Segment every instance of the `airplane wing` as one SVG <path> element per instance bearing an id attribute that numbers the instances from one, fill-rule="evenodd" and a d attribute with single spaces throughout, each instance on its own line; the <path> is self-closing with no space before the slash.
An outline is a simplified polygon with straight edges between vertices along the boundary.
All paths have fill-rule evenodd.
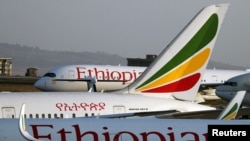
<path id="1" fill-rule="evenodd" d="M 183 118 L 188 119 L 216 119 L 220 114 L 223 110 L 224 109 L 220 109 L 216 110 L 210 110 L 202 111 L 196 112 L 198 111 L 192 112 L 175 113 L 163 115 L 159 115 L 155 116 L 158 118 L 165 119 L 185 119 Z M 238 118 L 236 119 L 247 118 L 246 115 L 250 115 L 250 108 L 240 108 L 236 117 Z"/>
<path id="2" fill-rule="evenodd" d="M 250 107 L 248 108 L 240 108 L 240 106 L 244 97 L 246 93 L 246 91 L 239 91 L 235 96 L 228 104 L 224 109 L 210 110 L 202 111 L 184 112 L 180 112 L 176 110 L 157 111 L 147 112 L 126 113 L 118 114 L 112 114 L 108 115 L 98 116 L 96 117 L 103 118 L 118 118 L 137 117 L 144 117 L 149 116 L 163 119 L 173 118 L 177 119 L 177 118 L 181 119 L 185 118 L 186 119 L 212 119 L 227 120 L 231 120 L 237 118 L 241 118 L 245 116 L 246 115 L 250 115 Z"/>
<path id="3" fill-rule="evenodd" d="M 145 112 L 127 113 L 118 114 L 102 115 L 98 116 L 84 117 L 85 118 L 120 118 L 139 117 L 155 117 L 161 119 L 216 119 L 220 114 L 223 110 L 224 109 L 218 109 L 216 110 L 197 111 L 191 112 L 180 112 L 175 110 L 161 111 Z M 236 117 L 239 119 L 248 118 L 247 115 L 250 115 L 250 107 L 248 108 L 240 108 Z"/>
<path id="4" fill-rule="evenodd" d="M 200 119 L 205 118 L 205 119 L 209 118 L 221 120 L 232 120 L 238 117 L 243 117 L 246 115 L 250 115 L 250 108 L 241 108 L 240 110 L 240 107 L 246 93 L 246 91 L 239 91 L 234 97 L 227 105 L 224 109 L 212 110 L 201 111 L 189 112 L 176 113 L 165 115 L 160 115 L 156 117 L 161 118 L 198 118 Z"/>

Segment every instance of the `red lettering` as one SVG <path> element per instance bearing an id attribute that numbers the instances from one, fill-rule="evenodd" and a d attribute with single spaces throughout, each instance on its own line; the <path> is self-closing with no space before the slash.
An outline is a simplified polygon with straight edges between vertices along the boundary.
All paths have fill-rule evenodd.
<path id="1" fill-rule="evenodd" d="M 121 79 L 121 75 L 118 71 L 115 71 L 111 72 L 110 76 L 112 80 L 120 80 Z M 116 77 L 117 77 L 117 78 L 116 79 Z"/>
<path id="2" fill-rule="evenodd" d="M 107 68 L 106 70 L 106 74 L 105 78 L 106 76 L 106 80 L 110 80 L 109 72 Z"/>
<path id="3" fill-rule="evenodd" d="M 51 134 L 50 133 L 46 135 L 39 135 L 38 132 L 38 128 L 41 127 L 41 128 L 48 127 L 52 129 L 53 129 L 53 125 L 30 125 L 32 128 L 34 138 L 40 139 L 41 138 L 46 138 L 51 140 Z"/>
<path id="4" fill-rule="evenodd" d="M 193 141 L 199 141 L 199 135 L 197 133 L 193 132 L 182 132 L 181 135 L 182 138 L 187 135 L 193 135 L 194 139 Z"/>
<path id="5" fill-rule="evenodd" d="M 81 108 L 83 108 L 84 111 L 88 110 L 85 108 L 90 106 L 86 103 L 82 103 L 80 104 Z"/>
<path id="6" fill-rule="evenodd" d="M 79 110 L 77 109 L 81 107 L 76 105 L 78 104 L 74 103 L 73 102 L 73 106 L 71 106 L 73 110 L 74 109 L 75 111 Z"/>
<path id="7" fill-rule="evenodd" d="M 122 76 L 123 84 L 125 84 L 125 82 L 130 81 L 131 81 L 133 77 L 132 74 L 133 73 L 127 72 L 122 72 Z"/>
<path id="8" fill-rule="evenodd" d="M 82 137 L 89 135 L 92 135 L 93 137 L 93 141 L 98 141 L 98 134 L 97 133 L 93 131 L 89 131 L 85 132 L 82 134 L 81 133 L 79 125 L 73 125 L 71 126 L 75 128 L 76 136 L 76 140 L 78 141 L 82 141 Z"/>
<path id="9" fill-rule="evenodd" d="M 107 126 L 102 127 L 103 131 L 99 130 L 98 129 L 93 131 L 89 130 L 85 131 L 86 132 L 82 132 L 80 127 L 84 128 L 82 126 L 77 124 L 73 125 L 72 124 L 73 130 L 67 130 L 64 128 L 59 129 L 55 128 L 52 124 L 47 124 L 43 125 L 30 125 L 32 129 L 34 138 L 41 139 L 53 140 L 57 137 L 51 132 L 56 133 L 52 130 L 57 130 L 58 137 L 60 137 L 62 141 L 67 141 L 67 137 L 69 138 L 75 137 L 76 141 L 79 141 L 89 139 L 96 141 L 102 139 L 105 141 L 118 141 L 122 139 L 126 139 L 132 141 L 137 141 L 141 140 L 143 141 L 147 141 L 153 138 L 156 140 L 163 141 L 176 141 L 175 136 L 179 140 L 187 140 L 198 141 L 203 140 L 207 141 L 207 138 L 208 134 L 206 133 L 202 133 L 189 131 L 181 132 L 174 132 L 172 131 L 172 127 L 168 127 L 167 130 L 166 134 L 158 131 L 153 131 L 141 132 L 137 134 L 130 131 L 125 131 L 121 130 L 115 131 L 114 129 L 112 133 L 113 139 L 111 136 L 109 132 L 109 130 Z M 52 136 L 56 137 L 52 139 Z M 86 129 L 88 128 L 85 125 Z M 48 130 L 48 128 L 51 129 L 51 130 Z M 168 136 L 169 138 L 166 137 Z"/>
<path id="10" fill-rule="evenodd" d="M 169 135 L 170 139 L 170 141 L 175 141 L 174 133 L 172 132 L 171 132 L 166 135 Z M 172 130 L 172 127 L 168 127 L 168 130 Z"/>
<path id="11" fill-rule="evenodd" d="M 144 141 L 148 141 L 148 136 L 151 135 L 157 135 L 155 136 L 159 137 L 160 141 L 166 141 L 165 137 L 163 137 L 165 136 L 160 133 L 155 131 L 153 132 L 144 132 L 139 134 L 142 135 L 142 140 Z"/>
<path id="12" fill-rule="evenodd" d="M 96 75 L 92 74 L 93 70 L 90 69 L 86 71 L 88 72 L 87 76 L 92 77 L 98 77 Z"/>
<path id="13" fill-rule="evenodd" d="M 56 107 L 60 110 L 58 111 L 62 111 L 63 104 L 61 103 L 56 103 Z"/>
<path id="14" fill-rule="evenodd" d="M 60 130 L 56 133 L 59 133 L 61 137 L 61 141 L 66 141 L 66 134 L 71 134 L 73 132 L 69 131 L 65 131 L 64 127 L 63 129 Z"/>
<path id="15" fill-rule="evenodd" d="M 126 84 L 126 82 L 135 80 L 142 72 L 136 72 L 136 70 L 128 71 L 110 71 L 110 70 L 106 68 L 105 70 L 99 70 L 96 68 L 86 69 L 88 68 L 82 67 L 76 67 L 77 77 L 77 79 L 83 79 L 87 77 L 91 77 L 96 78 L 100 80 L 120 80 L 124 82 L 121 84 Z"/>
<path id="16" fill-rule="evenodd" d="M 130 136 L 131 136 L 132 140 L 129 141 L 139 141 L 139 140 L 135 134 L 131 132 L 127 131 L 122 131 L 116 134 L 115 135 L 113 141 L 119 141 L 120 137 L 122 134 L 126 134 Z"/>
<path id="17" fill-rule="evenodd" d="M 90 110 L 92 110 L 90 111 L 95 110 L 96 112 L 97 108 L 98 105 L 94 103 L 91 103 L 90 106 Z"/>
<path id="18" fill-rule="evenodd" d="M 99 104 L 99 111 L 102 110 L 106 109 L 105 108 L 105 103 L 101 102 Z"/>
<path id="19" fill-rule="evenodd" d="M 133 70 L 133 75 L 135 80 L 137 77 L 136 72 L 137 71 Z"/>
<path id="20" fill-rule="evenodd" d="M 74 103 L 70 104 L 66 103 L 56 103 L 56 108 L 60 110 L 58 111 L 80 111 L 78 110 L 89 111 L 87 110 L 91 111 L 95 110 L 95 111 L 99 110 L 100 111 L 105 109 L 105 104 L 104 102 L 101 102 L 97 103 L 79 103 L 81 104 Z"/>
<path id="21" fill-rule="evenodd" d="M 77 77 L 78 75 L 77 79 L 83 79 L 84 77 L 85 75 L 86 77 L 85 71 L 83 71 L 87 68 L 83 67 L 76 67 L 77 73 Z M 82 75 L 83 75 L 84 76 L 82 76 Z"/>
<path id="22" fill-rule="evenodd" d="M 105 141 L 110 141 L 110 137 L 109 132 L 105 132 L 103 133 L 102 133 L 105 139 Z M 104 131 L 107 131 L 109 129 L 106 127 L 107 126 L 103 127 Z"/>
<path id="23" fill-rule="evenodd" d="M 72 111 L 72 108 L 66 103 L 64 103 L 64 111 L 69 111 L 67 110 Z"/>
<path id="24" fill-rule="evenodd" d="M 105 76 L 104 71 L 101 71 L 100 69 L 100 71 L 95 68 L 94 69 L 94 70 L 96 78 L 100 78 L 98 77 L 101 76 L 103 80 L 108 80 Z"/>
<path id="25" fill-rule="evenodd" d="M 208 133 L 203 133 L 205 134 L 201 134 L 204 136 L 205 140 L 206 141 L 208 141 Z"/>

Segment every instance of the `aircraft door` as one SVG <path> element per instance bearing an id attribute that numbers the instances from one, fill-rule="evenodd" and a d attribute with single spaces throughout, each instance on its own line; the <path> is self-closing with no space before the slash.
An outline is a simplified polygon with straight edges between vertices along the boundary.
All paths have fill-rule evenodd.
<path id="1" fill-rule="evenodd" d="M 72 70 L 68 70 L 68 79 L 74 79 L 75 77 L 75 72 Z"/>
<path id="2" fill-rule="evenodd" d="M 2 107 L 2 118 L 15 118 L 16 114 L 15 116 L 15 108 L 13 107 Z"/>
<path id="3" fill-rule="evenodd" d="M 211 79 L 212 81 L 212 83 L 216 83 L 218 81 L 218 77 L 214 75 L 213 75 Z"/>
<path id="4" fill-rule="evenodd" d="M 113 106 L 113 112 L 114 114 L 125 113 L 126 111 L 125 106 L 121 105 L 117 105 Z"/>

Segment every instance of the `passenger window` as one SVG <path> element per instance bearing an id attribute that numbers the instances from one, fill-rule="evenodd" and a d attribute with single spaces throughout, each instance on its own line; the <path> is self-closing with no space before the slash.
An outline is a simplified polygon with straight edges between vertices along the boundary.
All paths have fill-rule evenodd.
<path id="1" fill-rule="evenodd" d="M 48 114 L 48 118 L 51 118 L 51 114 Z"/>
<path id="2" fill-rule="evenodd" d="M 42 118 L 45 118 L 45 114 L 42 114 Z"/>
<path id="3" fill-rule="evenodd" d="M 40 115 L 36 114 L 36 118 L 39 118 L 39 116 Z"/>
<path id="4" fill-rule="evenodd" d="M 73 113 L 72 116 L 74 119 L 76 117 L 75 113 Z"/>
<path id="5" fill-rule="evenodd" d="M 33 118 L 33 115 L 31 114 L 30 113 L 29 118 Z"/>

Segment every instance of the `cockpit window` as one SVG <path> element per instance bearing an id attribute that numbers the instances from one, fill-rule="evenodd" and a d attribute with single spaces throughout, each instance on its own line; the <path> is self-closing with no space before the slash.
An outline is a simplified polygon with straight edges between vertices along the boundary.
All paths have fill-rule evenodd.
<path id="1" fill-rule="evenodd" d="M 47 73 L 42 77 L 53 77 L 51 78 L 56 77 L 56 74 L 54 73 Z"/>
<path id="2" fill-rule="evenodd" d="M 225 82 L 224 85 L 233 86 L 237 86 L 237 82 Z"/>

